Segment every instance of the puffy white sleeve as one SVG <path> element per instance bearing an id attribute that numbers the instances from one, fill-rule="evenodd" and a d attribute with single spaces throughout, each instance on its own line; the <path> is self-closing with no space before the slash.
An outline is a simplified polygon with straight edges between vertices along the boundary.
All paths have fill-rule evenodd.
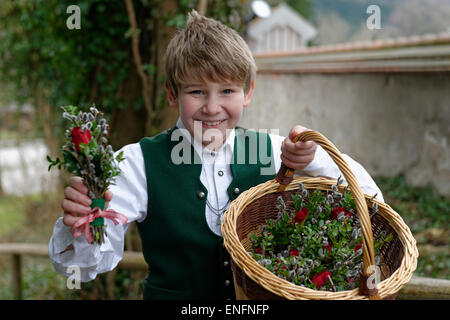
<path id="1" fill-rule="evenodd" d="M 328 154 L 321 146 L 318 146 L 313 160 L 307 167 L 302 170 L 296 170 L 294 176 L 327 177 L 327 178 L 336 179 L 340 176 L 347 183 L 346 179 L 331 157 Z M 367 171 L 357 162 L 347 155 L 345 154 L 341 154 L 343 158 L 347 163 L 354 174 L 363 192 L 372 196 L 376 194 L 376 198 L 381 201 L 385 202 L 381 191 Z M 271 134 L 270 136 L 273 148 L 275 166 L 278 172 L 281 165 L 281 144 L 285 138 L 281 136 Z"/>
<path id="2" fill-rule="evenodd" d="M 123 256 L 125 234 L 131 222 L 136 221 L 140 222 L 145 219 L 147 212 L 147 186 L 143 156 L 139 143 L 135 143 L 126 146 L 116 152 L 115 156 L 122 150 L 125 160 L 119 163 L 121 175 L 116 177 L 115 184 L 110 186 L 109 190 L 114 194 L 108 208 L 123 214 L 129 219 L 126 225 L 119 224 L 115 225 L 110 219 L 104 218 L 105 222 L 107 235 L 103 244 L 99 245 L 92 245 L 86 242 L 84 234 L 74 239 L 70 231 L 70 227 L 65 226 L 62 221 L 62 217 L 56 221 L 48 248 L 49 256 L 56 271 L 67 277 L 73 274 L 73 267 L 77 266 L 80 271 L 80 281 L 85 282 L 95 279 L 97 274 L 106 272 L 115 268 Z M 73 245 L 73 250 L 64 251 L 69 245 Z"/>

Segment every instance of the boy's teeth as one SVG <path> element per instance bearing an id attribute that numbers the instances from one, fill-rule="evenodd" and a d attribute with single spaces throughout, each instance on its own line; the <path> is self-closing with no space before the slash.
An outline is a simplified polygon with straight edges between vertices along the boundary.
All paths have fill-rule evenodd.
<path id="1" fill-rule="evenodd" d="M 217 125 L 222 121 L 216 121 L 212 122 L 204 121 L 205 124 L 209 126 L 213 126 Z"/>

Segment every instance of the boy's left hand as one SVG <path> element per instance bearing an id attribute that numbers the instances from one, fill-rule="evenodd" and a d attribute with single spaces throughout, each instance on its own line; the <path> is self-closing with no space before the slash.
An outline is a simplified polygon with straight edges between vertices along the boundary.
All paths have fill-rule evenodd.
<path id="1" fill-rule="evenodd" d="M 309 141 L 303 142 L 299 141 L 294 144 L 291 139 L 295 138 L 298 134 L 309 129 L 298 125 L 296 125 L 290 132 L 288 137 L 283 141 L 281 148 L 281 159 L 285 165 L 292 169 L 297 170 L 301 170 L 307 167 L 311 163 L 314 158 L 317 147 L 317 144 L 313 141 Z"/>

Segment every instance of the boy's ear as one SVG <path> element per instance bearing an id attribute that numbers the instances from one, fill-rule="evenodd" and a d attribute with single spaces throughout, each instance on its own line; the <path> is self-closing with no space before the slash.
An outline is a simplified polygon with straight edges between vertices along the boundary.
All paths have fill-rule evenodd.
<path id="1" fill-rule="evenodd" d="M 178 108 L 178 103 L 177 99 L 171 90 L 166 86 L 165 88 L 167 93 L 168 103 L 169 101 L 169 106 L 173 108 Z"/>
<path id="2" fill-rule="evenodd" d="M 248 92 L 245 96 L 244 102 L 243 106 L 246 107 L 250 104 L 251 100 L 254 90 L 255 85 L 254 80 L 251 82 L 251 86 Z"/>

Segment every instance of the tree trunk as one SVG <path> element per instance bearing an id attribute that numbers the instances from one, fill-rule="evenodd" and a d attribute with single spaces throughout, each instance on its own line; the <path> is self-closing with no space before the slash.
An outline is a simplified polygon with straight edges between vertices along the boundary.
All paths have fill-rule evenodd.
<path id="1" fill-rule="evenodd" d="M 157 71 L 154 82 L 157 84 L 155 91 L 155 105 L 159 106 L 163 105 L 164 107 L 160 109 L 159 115 L 158 115 L 161 120 L 158 124 L 157 128 L 160 131 L 173 127 L 176 123 L 179 113 L 178 108 L 170 108 L 168 104 L 165 92 L 165 82 L 160 79 L 165 79 L 165 66 L 163 57 L 166 49 L 171 39 L 177 30 L 173 27 L 167 27 L 165 22 L 161 17 L 156 20 L 157 26 L 155 29 L 157 33 L 154 38 L 157 39 L 157 44 L 155 52 L 157 57 L 156 61 Z M 170 17 L 175 13 L 177 6 L 177 1 L 171 0 L 169 1 L 163 1 L 162 6 L 162 11 L 168 13 Z"/>
<path id="2" fill-rule="evenodd" d="M 129 78 L 125 81 L 121 90 L 121 97 L 124 98 L 127 105 L 126 109 L 115 108 L 110 119 L 110 135 L 109 140 L 114 150 L 117 150 L 127 144 L 138 142 L 142 138 L 145 136 L 145 127 L 146 123 L 144 120 L 147 116 L 147 111 L 142 107 L 136 111 L 136 102 L 141 93 L 141 85 L 139 77 L 136 72 L 135 69 L 131 68 Z"/>
<path id="3" fill-rule="evenodd" d="M 34 93 L 35 104 L 36 110 L 36 116 L 40 117 L 39 122 L 42 127 L 44 135 L 45 143 L 49 151 L 51 157 L 54 158 L 59 155 L 59 146 L 61 141 L 61 137 L 57 137 L 53 130 L 56 126 L 55 121 L 55 111 L 52 107 L 48 102 L 45 95 L 45 90 L 40 88 L 35 88 Z"/>

